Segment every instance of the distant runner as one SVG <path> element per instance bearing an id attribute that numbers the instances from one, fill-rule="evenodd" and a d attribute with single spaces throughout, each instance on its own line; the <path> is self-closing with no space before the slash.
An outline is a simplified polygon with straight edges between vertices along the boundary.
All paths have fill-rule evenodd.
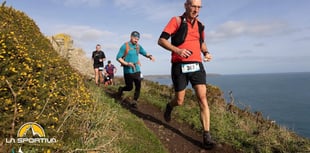
<path id="1" fill-rule="evenodd" d="M 107 85 L 113 85 L 114 83 L 113 81 L 114 75 L 117 71 L 117 68 L 112 64 L 110 60 L 109 60 L 107 65 L 106 65 L 104 70 L 105 80 L 105 84 Z M 107 81 L 107 84 L 106 83 Z"/>
<path id="2" fill-rule="evenodd" d="M 95 74 L 95 84 L 99 86 L 101 82 L 102 84 L 103 82 L 103 74 L 102 74 L 104 63 L 103 63 L 105 59 L 106 58 L 104 53 L 101 49 L 101 45 L 99 44 L 96 45 L 96 50 L 92 52 L 93 65 Z"/>

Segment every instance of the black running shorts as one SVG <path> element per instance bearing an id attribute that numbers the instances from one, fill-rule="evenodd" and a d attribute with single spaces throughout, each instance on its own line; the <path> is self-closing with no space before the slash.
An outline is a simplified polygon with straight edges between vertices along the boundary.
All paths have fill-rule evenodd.
<path id="1" fill-rule="evenodd" d="M 104 67 L 103 63 L 94 63 L 93 66 L 94 69 L 98 68 L 100 70 L 98 71 L 103 71 L 103 65 Z"/>
<path id="2" fill-rule="evenodd" d="M 174 87 L 174 89 L 176 92 L 184 90 L 187 86 L 189 81 L 191 83 L 192 87 L 199 84 L 206 84 L 206 73 L 204 69 L 203 65 L 200 61 L 199 66 L 200 70 L 199 71 L 184 73 L 182 71 L 182 64 L 186 64 L 184 63 L 172 63 L 171 71 L 171 75 Z"/>

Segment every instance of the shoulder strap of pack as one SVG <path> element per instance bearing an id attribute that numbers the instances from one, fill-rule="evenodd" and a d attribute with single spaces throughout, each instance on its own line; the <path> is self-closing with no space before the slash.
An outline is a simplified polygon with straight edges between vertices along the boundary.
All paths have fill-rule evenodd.
<path id="1" fill-rule="evenodd" d="M 127 55 L 130 49 L 129 42 L 127 42 L 125 43 L 126 47 L 124 54 L 122 57 L 124 59 Z M 137 54 L 139 54 L 140 48 L 141 47 L 137 44 L 136 43 L 136 48 Z"/>
<path id="2" fill-rule="evenodd" d="M 180 27 L 182 18 L 181 16 L 175 16 L 177 22 L 178 28 Z"/>
<path id="3" fill-rule="evenodd" d="M 171 43 L 176 46 L 178 46 L 182 44 L 183 42 L 184 44 L 185 38 L 186 38 L 188 29 L 187 28 L 186 18 L 183 16 L 177 16 L 176 17 L 175 16 L 176 20 L 178 26 L 177 29 L 174 34 L 171 35 Z"/>
<path id="4" fill-rule="evenodd" d="M 177 32 L 181 26 L 181 23 L 185 24 L 184 23 L 186 24 L 186 20 L 184 16 L 175 16 L 178 26 L 178 28 Z"/>
<path id="5" fill-rule="evenodd" d="M 187 28 L 187 23 L 186 19 L 183 15 L 181 16 L 176 16 L 176 19 L 178 26 L 177 32 L 183 25 L 183 27 L 186 26 Z"/>
<path id="6" fill-rule="evenodd" d="M 200 38 L 200 44 L 201 46 L 204 41 L 203 37 L 204 25 L 198 20 L 197 19 L 199 32 Z"/>
<path id="7" fill-rule="evenodd" d="M 124 59 L 127 55 L 129 51 L 130 47 L 128 42 L 126 42 L 125 45 L 126 46 L 125 51 L 122 57 Z"/>
<path id="8" fill-rule="evenodd" d="M 140 51 L 140 45 L 138 44 L 136 44 L 136 49 L 138 55 Z"/>
<path id="9" fill-rule="evenodd" d="M 177 16 L 175 17 L 178 25 L 178 28 L 175 34 L 173 35 L 176 37 L 178 37 L 178 39 L 176 39 L 172 38 L 172 42 L 173 44 L 178 46 L 179 45 L 183 43 L 187 34 L 187 30 L 188 29 L 184 27 L 187 27 L 186 18 L 183 16 Z M 198 26 L 199 35 L 200 47 L 204 41 L 203 36 L 204 26 L 197 18 Z M 184 32 L 180 33 L 178 32 L 181 31 L 181 27 L 183 31 Z M 184 30 L 185 28 L 186 30 Z"/>

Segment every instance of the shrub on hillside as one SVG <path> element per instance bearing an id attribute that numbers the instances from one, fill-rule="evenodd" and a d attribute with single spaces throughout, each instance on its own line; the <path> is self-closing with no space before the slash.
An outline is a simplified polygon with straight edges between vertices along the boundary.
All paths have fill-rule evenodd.
<path id="1" fill-rule="evenodd" d="M 88 106 L 92 104 L 91 97 L 84 84 L 81 76 L 71 68 L 68 62 L 60 57 L 53 49 L 49 41 L 40 31 L 35 22 L 26 16 L 23 12 L 17 11 L 10 7 L 0 6 L 0 99 L 0 112 L 0 125 L 1 129 L 0 133 L 0 137 L 5 138 L 14 138 L 20 126 L 27 122 L 36 122 L 43 127 L 48 137 L 55 137 L 58 141 L 57 143 L 47 146 L 47 148 L 60 148 L 65 143 L 70 142 L 70 138 L 74 139 L 75 135 L 81 136 L 81 131 L 77 125 L 71 124 L 76 121 L 81 120 L 78 116 L 87 110 Z M 2 139 L 0 142 L 0 148 L 7 145 Z"/>

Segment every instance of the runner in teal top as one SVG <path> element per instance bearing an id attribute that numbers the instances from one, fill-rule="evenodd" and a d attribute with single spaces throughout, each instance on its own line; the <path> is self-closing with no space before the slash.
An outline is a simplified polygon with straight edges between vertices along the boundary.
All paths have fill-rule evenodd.
<path id="1" fill-rule="evenodd" d="M 118 60 L 120 58 L 125 58 L 123 59 L 127 62 L 134 63 L 135 67 L 135 68 L 128 66 L 124 66 L 123 64 L 123 70 L 124 74 L 140 72 L 140 65 L 139 61 L 138 54 L 140 54 L 144 56 L 150 58 L 147 55 L 146 51 L 144 50 L 142 46 L 138 44 L 133 44 L 130 40 L 130 42 L 127 42 L 122 45 L 116 58 Z M 124 57 L 126 51 L 126 47 L 127 43 L 128 43 L 129 49 L 127 55 Z"/>
<path id="2" fill-rule="evenodd" d="M 123 69 L 125 85 L 124 87 L 119 87 L 118 91 L 118 95 L 119 97 L 122 95 L 123 91 L 131 91 L 133 88 L 133 83 L 135 86 L 135 91 L 133 100 L 134 100 L 131 104 L 132 107 L 137 108 L 137 101 L 139 97 L 140 93 L 141 85 L 141 75 L 139 58 L 139 54 L 143 55 L 144 57 L 148 58 L 153 61 L 155 60 L 153 56 L 147 53 L 146 52 L 138 42 L 140 38 L 140 36 L 139 32 L 135 31 L 134 30 L 131 34 L 130 41 L 122 45 L 116 57 L 116 60 L 122 64 L 123 68 Z"/>

